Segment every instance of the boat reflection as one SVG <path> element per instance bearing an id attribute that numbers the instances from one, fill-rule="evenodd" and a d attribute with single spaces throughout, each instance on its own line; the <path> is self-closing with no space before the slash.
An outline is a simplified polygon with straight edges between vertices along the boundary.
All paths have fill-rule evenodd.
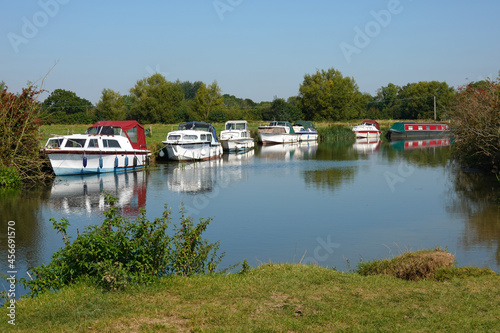
<path id="1" fill-rule="evenodd" d="M 206 161 L 202 161 L 183 163 L 170 163 L 166 166 L 167 170 L 168 187 L 170 191 L 197 194 L 211 192 L 217 187 L 226 187 L 228 184 L 246 179 L 248 174 L 247 170 L 241 167 L 252 162 L 255 154 L 254 149 L 246 152 L 230 153 L 223 154 L 222 159 Z"/>
<path id="2" fill-rule="evenodd" d="M 60 176 L 56 178 L 52 187 L 48 203 L 52 208 L 56 208 L 66 213 L 78 214 L 79 213 L 91 213 L 95 211 L 104 211 L 107 207 L 105 204 L 105 193 L 109 193 L 115 196 L 117 199 L 116 207 L 120 207 L 123 214 L 133 216 L 138 214 L 140 208 L 144 208 L 146 203 L 147 174 L 141 171 L 115 174 L 80 175 L 76 176 Z"/>
<path id="3" fill-rule="evenodd" d="M 399 150 L 406 150 L 426 148 L 437 147 L 449 147 L 452 143 L 452 139 L 449 137 L 441 137 L 439 138 L 429 138 L 417 140 L 405 140 L 391 141 L 390 144 L 394 149 Z"/>
<path id="4" fill-rule="evenodd" d="M 354 144 L 353 143 L 353 148 L 357 151 L 364 154 L 371 154 L 379 150 L 381 142 L 382 141 L 378 138 L 357 138 Z"/>
<path id="5" fill-rule="evenodd" d="M 269 145 L 265 145 L 261 146 L 260 151 L 259 157 L 263 159 L 267 159 L 272 160 L 276 159 L 288 161 L 294 159 L 311 159 L 315 158 L 318 145 L 318 141 L 304 141 L 306 142 L 283 144 Z"/>

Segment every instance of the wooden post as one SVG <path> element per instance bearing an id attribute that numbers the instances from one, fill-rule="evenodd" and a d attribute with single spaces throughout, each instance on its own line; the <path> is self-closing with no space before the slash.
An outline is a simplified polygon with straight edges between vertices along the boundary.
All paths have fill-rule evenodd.
<path id="1" fill-rule="evenodd" d="M 434 96 L 434 120 L 436 120 L 436 97 L 434 94 L 433 98 Z"/>

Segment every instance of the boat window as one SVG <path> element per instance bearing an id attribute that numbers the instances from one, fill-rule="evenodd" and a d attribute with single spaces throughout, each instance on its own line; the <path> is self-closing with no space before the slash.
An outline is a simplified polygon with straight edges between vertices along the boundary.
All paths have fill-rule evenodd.
<path id="1" fill-rule="evenodd" d="M 122 148 L 117 140 L 112 140 L 104 139 L 103 142 L 103 147 L 106 148 Z"/>
<path id="2" fill-rule="evenodd" d="M 99 147 L 98 142 L 98 140 L 96 139 L 90 139 L 89 141 L 88 148 L 97 148 Z"/>
<path id="3" fill-rule="evenodd" d="M 184 138 L 184 140 L 197 140 L 198 138 L 198 136 L 196 135 L 185 135 Z"/>
<path id="4" fill-rule="evenodd" d="M 426 126 L 426 130 L 430 130 L 430 126 Z"/>
<path id="5" fill-rule="evenodd" d="M 89 127 L 85 133 L 87 134 L 94 135 L 98 134 L 100 127 L 90 127 L 90 129 Z"/>
<path id="6" fill-rule="evenodd" d="M 422 130 L 423 128 L 423 126 L 418 126 L 418 130 Z"/>
<path id="7" fill-rule="evenodd" d="M 51 149 L 55 148 L 59 148 L 61 145 L 63 141 L 63 139 L 61 138 L 57 138 L 55 139 L 49 139 L 46 145 L 46 148 Z"/>
<path id="8" fill-rule="evenodd" d="M 211 142 L 212 140 L 212 135 L 211 134 L 207 134 L 207 141 Z"/>
<path id="9" fill-rule="evenodd" d="M 82 148 L 85 146 L 86 140 L 87 139 L 72 139 L 68 138 L 67 142 L 66 142 L 64 147 L 69 148 Z"/>
<path id="10" fill-rule="evenodd" d="M 170 134 L 172 135 L 168 135 L 168 140 L 171 140 L 176 141 L 181 139 L 181 135 L 179 134 Z"/>
<path id="11" fill-rule="evenodd" d="M 408 126 L 408 130 L 413 130 L 413 126 Z"/>
<path id="12" fill-rule="evenodd" d="M 226 128 L 224 129 L 228 130 L 232 130 L 233 128 L 233 124 L 229 123 L 231 124 L 226 124 Z"/>
<path id="13" fill-rule="evenodd" d="M 205 134 L 201 134 L 200 136 L 200 140 L 202 141 L 206 141 L 206 135 Z"/>
<path id="14" fill-rule="evenodd" d="M 134 126 L 134 127 L 126 131 L 126 132 L 129 137 L 131 142 L 133 143 L 137 143 L 137 126 Z"/>

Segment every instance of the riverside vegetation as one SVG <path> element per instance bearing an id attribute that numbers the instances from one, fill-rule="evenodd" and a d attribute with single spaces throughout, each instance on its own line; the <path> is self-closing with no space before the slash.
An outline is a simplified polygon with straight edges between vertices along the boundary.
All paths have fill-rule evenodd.
<path id="1" fill-rule="evenodd" d="M 228 270 L 217 269 L 223 254 L 218 254 L 219 242 L 211 243 L 201 237 L 212 219 L 201 219 L 197 225 L 181 211 L 180 224 L 168 233 L 172 213 L 166 209 L 161 217 L 150 221 L 146 219 L 144 209 L 135 220 L 124 219 L 113 205 L 116 198 L 107 195 L 108 209 L 102 224 L 90 226 L 71 243 L 66 231 L 69 222 L 52 220 L 53 226 L 63 237 L 64 247 L 53 254 L 51 263 L 29 269 L 33 280 L 20 281 L 30 292 L 16 303 L 16 326 L 9 325 L 7 318 L 8 309 L 4 306 L 0 310 L 4 319 L 0 323 L 0 330 L 49 332 L 58 331 L 135 331 L 196 332 L 273 331 L 328 332 L 338 330 L 434 331 L 438 330 L 489 331 L 496 330 L 500 312 L 499 275 L 489 269 L 469 267 L 454 267 L 454 256 L 440 249 L 408 252 L 394 258 L 360 263 L 357 269 L 347 273 L 313 265 L 267 263 L 253 269 L 244 261 L 238 273 L 228 274 Z"/>

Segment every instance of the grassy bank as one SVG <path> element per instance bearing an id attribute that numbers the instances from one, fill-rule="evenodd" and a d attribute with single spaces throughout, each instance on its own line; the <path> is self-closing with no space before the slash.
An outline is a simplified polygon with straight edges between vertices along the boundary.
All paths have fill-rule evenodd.
<path id="1" fill-rule="evenodd" d="M 121 292 L 104 292 L 100 289 L 80 283 L 54 294 L 46 294 L 36 298 L 19 301 L 16 305 L 16 326 L 8 325 L 5 307 L 1 309 L 0 331 L 41 332 L 73 331 L 80 332 L 86 331 L 179 332 L 330 332 L 339 330 L 358 331 L 418 331 L 423 332 L 446 331 L 496 331 L 500 317 L 500 277 L 496 275 L 452 279 L 445 282 L 424 280 L 411 282 L 383 275 L 363 276 L 353 273 L 343 273 L 312 265 L 286 264 L 265 264 L 244 274 L 195 276 L 166 278 L 148 286 L 133 287 Z"/>

